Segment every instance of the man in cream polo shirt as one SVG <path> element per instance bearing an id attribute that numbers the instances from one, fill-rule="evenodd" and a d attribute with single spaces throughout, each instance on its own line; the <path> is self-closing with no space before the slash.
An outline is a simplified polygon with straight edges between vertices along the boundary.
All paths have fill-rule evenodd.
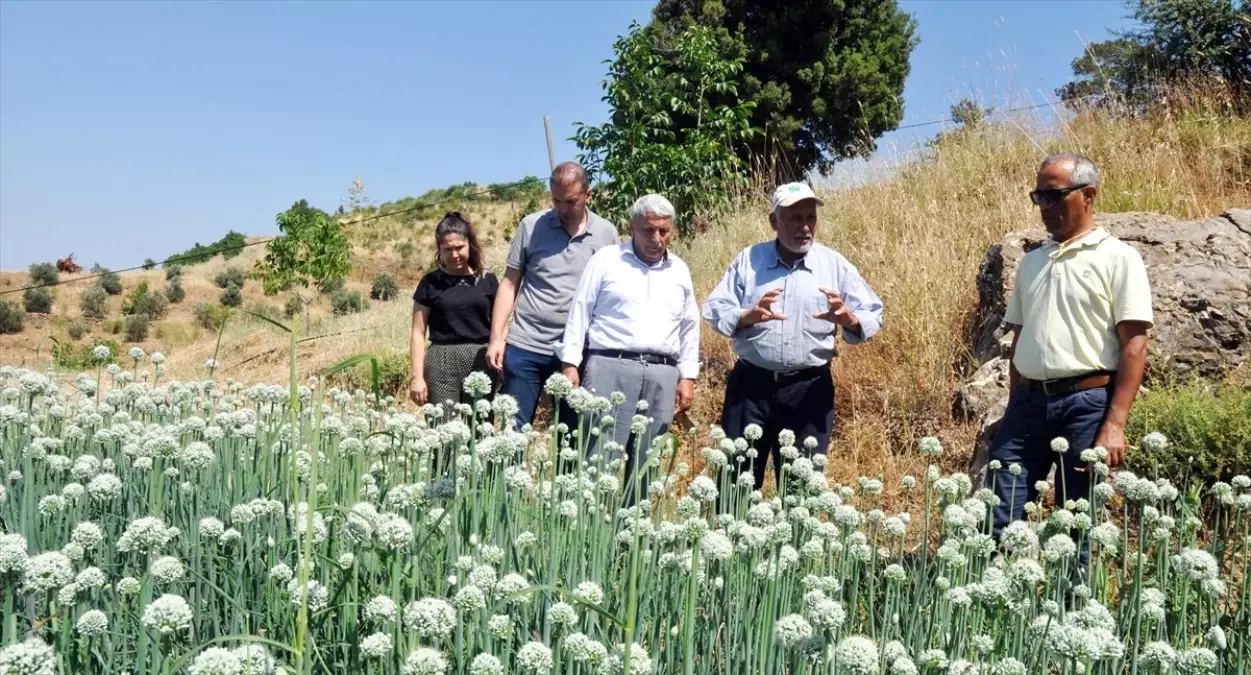
<path id="1" fill-rule="evenodd" d="M 1041 247 L 1025 255 L 1019 267 L 1004 319 L 1014 333 L 1011 361 L 1011 388 L 1008 406 L 989 455 L 1002 466 L 987 476 L 999 498 L 994 520 L 995 536 L 1010 522 L 1022 518 L 1024 504 L 1037 499 L 1035 483 L 1046 479 L 1052 464 L 1062 464 L 1063 474 L 1056 477 L 1056 503 L 1087 497 L 1092 473 L 1079 457 L 1083 450 L 1101 446 L 1108 451 L 1107 465 L 1116 466 L 1125 459 L 1124 428 L 1145 369 L 1147 332 L 1153 321 L 1150 289 L 1144 262 L 1136 250 L 1093 223 L 1093 204 L 1100 180 L 1095 165 L 1085 157 L 1066 153 L 1046 157 L 1038 172 L 1036 190 L 1029 193 L 1051 238 Z"/>

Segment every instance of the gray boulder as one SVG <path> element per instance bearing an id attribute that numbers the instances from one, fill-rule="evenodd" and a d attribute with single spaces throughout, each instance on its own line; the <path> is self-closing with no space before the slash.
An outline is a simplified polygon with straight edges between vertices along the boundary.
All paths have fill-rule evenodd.
<path id="1" fill-rule="evenodd" d="M 1129 212 L 1096 215 L 1096 223 L 1131 245 L 1143 256 L 1151 285 L 1155 323 L 1149 334 L 1148 381 L 1172 375 L 1218 377 L 1251 358 L 1251 209 L 1230 209 L 1219 217 L 1184 222 L 1161 214 Z M 1040 227 L 1011 233 L 988 250 L 977 276 L 979 304 L 970 338 L 975 371 L 958 389 L 953 406 L 956 416 L 980 424 L 971 470 L 975 481 L 985 472 L 990 445 L 1006 405 L 1010 336 L 1001 324 L 1021 257 L 1045 243 L 1047 233 Z"/>

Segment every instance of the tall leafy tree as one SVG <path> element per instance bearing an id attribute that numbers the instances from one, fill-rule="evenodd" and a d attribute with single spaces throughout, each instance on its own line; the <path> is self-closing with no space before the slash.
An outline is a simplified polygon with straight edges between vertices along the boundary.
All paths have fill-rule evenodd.
<path id="1" fill-rule="evenodd" d="M 776 179 L 794 178 L 809 169 L 826 170 L 837 159 L 870 155 L 876 148 L 876 138 L 897 127 L 903 116 L 902 90 L 910 70 L 909 58 L 918 41 L 915 21 L 892 0 L 789 0 L 785 2 L 762 2 L 758 0 L 660 0 L 654 11 L 653 28 L 678 32 L 691 25 L 714 27 L 725 52 L 743 55 L 744 65 L 738 80 L 737 96 L 753 104 L 750 123 L 763 131 L 748 144 L 743 160 L 781 163 L 770 167 Z"/>
<path id="2" fill-rule="evenodd" d="M 299 200 L 289 209 L 279 214 L 276 219 L 281 234 L 268 243 L 266 255 L 255 266 L 267 296 L 295 288 L 323 287 L 345 278 L 350 269 L 350 244 L 341 224 L 323 211 L 309 206 L 305 200 Z M 308 306 L 315 297 L 315 293 L 297 294 L 305 308 L 305 322 L 307 330 L 308 318 Z"/>
<path id="3" fill-rule="evenodd" d="M 1127 4 L 1137 25 L 1134 29 L 1116 34 L 1113 40 L 1093 43 L 1072 64 L 1075 79 L 1057 90 L 1058 95 L 1071 102 L 1093 99 L 1096 104 L 1116 100 L 1144 106 L 1156 99 L 1161 88 L 1176 80 L 1195 79 L 1217 80 L 1226 83 L 1245 107 L 1251 98 L 1251 3 L 1244 0 L 1128 0 Z"/>
<path id="4" fill-rule="evenodd" d="M 633 25 L 629 33 L 614 44 L 615 57 L 605 84 L 605 99 L 612 111 L 612 120 L 596 127 L 578 123 L 574 140 L 581 150 L 580 161 L 598 181 L 597 210 L 624 226 L 628 209 L 636 198 L 651 191 L 666 194 L 678 211 L 678 229 L 687 233 L 694 223 L 730 205 L 733 195 L 746 193 L 748 167 L 739 154 L 758 131 L 749 123 L 754 104 L 737 97 L 737 77 L 742 71 L 743 56 L 725 52 L 713 29 L 693 25 L 675 36 Z"/>

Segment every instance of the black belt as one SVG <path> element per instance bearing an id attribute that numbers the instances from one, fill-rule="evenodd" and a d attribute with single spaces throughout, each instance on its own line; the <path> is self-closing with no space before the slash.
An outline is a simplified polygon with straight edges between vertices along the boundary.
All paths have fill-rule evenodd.
<path id="1" fill-rule="evenodd" d="M 1021 378 L 1025 386 L 1034 391 L 1040 391 L 1049 395 L 1070 393 L 1094 388 L 1111 386 L 1114 382 L 1115 371 L 1099 371 L 1070 377 L 1043 381 Z"/>
<path id="2" fill-rule="evenodd" d="M 624 360 L 637 361 L 644 363 L 655 365 L 677 366 L 677 361 L 674 357 L 658 354 L 619 350 L 597 349 L 589 349 L 586 354 L 591 355 Z"/>
<path id="3" fill-rule="evenodd" d="M 786 371 L 779 371 L 763 368 L 743 359 L 739 359 L 737 362 L 753 373 L 766 377 L 776 382 L 803 380 L 815 377 L 829 370 L 829 364 Z"/>

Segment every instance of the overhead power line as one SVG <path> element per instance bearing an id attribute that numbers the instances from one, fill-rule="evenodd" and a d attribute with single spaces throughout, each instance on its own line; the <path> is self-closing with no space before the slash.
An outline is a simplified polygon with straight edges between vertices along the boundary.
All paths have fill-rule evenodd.
<path id="1" fill-rule="evenodd" d="M 898 126 L 895 131 L 906 129 L 953 122 L 959 122 L 954 118 L 946 118 Z M 1009 113 L 1037 109 L 1056 105 L 1056 102 L 1045 102 L 1039 104 L 1005 109 L 993 112 Z M 1069 100 L 1080 100 L 1098 95 L 1096 94 L 1090 94 L 1082 96 L 1074 97 Z"/>
<path id="2" fill-rule="evenodd" d="M 514 183 L 499 185 L 480 191 L 458 195 L 394 211 L 374 215 L 343 223 L 345 227 L 384 218 L 396 216 L 437 206 L 444 203 L 470 198 L 524 185 L 531 181 L 523 180 Z M 2 291 L 0 295 L 6 295 L 36 289 L 52 287 L 96 279 L 110 274 L 147 269 L 148 265 L 141 264 L 135 266 L 77 277 L 44 284 L 38 284 Z M 186 261 L 203 261 L 227 251 L 240 250 L 272 241 L 277 237 L 271 237 L 238 245 L 214 247 L 212 252 L 171 257 L 164 260 L 161 265 L 175 264 Z"/>

